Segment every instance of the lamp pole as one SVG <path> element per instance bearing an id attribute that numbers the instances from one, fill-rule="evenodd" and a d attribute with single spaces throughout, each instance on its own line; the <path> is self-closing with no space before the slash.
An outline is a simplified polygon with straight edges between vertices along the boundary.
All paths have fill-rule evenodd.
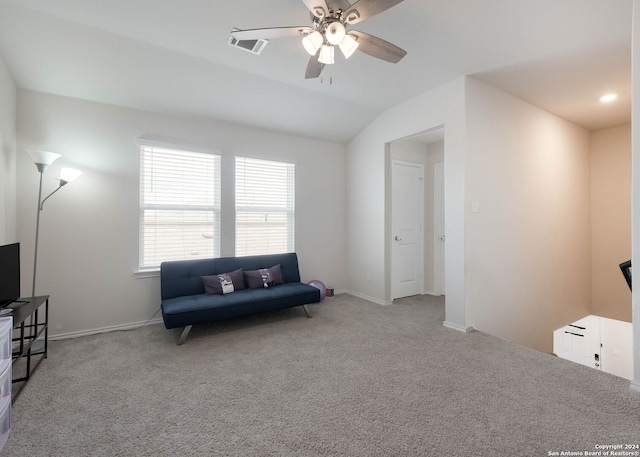
<path id="1" fill-rule="evenodd" d="M 35 298 L 35 290 L 37 267 L 38 245 L 40 219 L 41 207 L 42 185 L 43 175 L 44 171 L 43 168 L 44 168 L 43 164 L 36 164 L 40 173 L 40 178 L 38 198 L 37 215 L 36 223 L 35 240 L 34 254 L 33 273 L 32 288 L 32 292 L 31 296 Z"/>

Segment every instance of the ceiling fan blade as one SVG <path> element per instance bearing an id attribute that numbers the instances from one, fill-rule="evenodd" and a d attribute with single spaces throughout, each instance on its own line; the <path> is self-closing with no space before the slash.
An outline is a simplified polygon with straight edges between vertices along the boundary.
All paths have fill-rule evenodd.
<path id="1" fill-rule="evenodd" d="M 357 37 L 358 46 L 358 50 L 363 52 L 371 56 L 393 63 L 398 63 L 407 53 L 407 52 L 395 45 L 384 40 L 368 34 L 358 31 L 352 30 L 348 33 Z"/>
<path id="2" fill-rule="evenodd" d="M 319 77 L 323 69 L 325 64 L 319 62 L 318 60 L 319 50 L 316 55 L 311 57 L 308 63 L 305 74 L 305 79 L 310 79 Z"/>
<path id="3" fill-rule="evenodd" d="M 321 18 L 328 16 L 329 9 L 325 0 L 302 0 L 314 16 Z"/>
<path id="4" fill-rule="evenodd" d="M 404 0 L 359 0 L 344 12 L 344 17 L 346 22 L 350 24 L 355 24 L 382 12 L 402 2 Z"/>
<path id="5" fill-rule="evenodd" d="M 301 37 L 313 31 L 312 27 L 304 26 L 300 26 L 296 27 L 287 27 L 265 28 L 242 30 L 232 30 L 231 35 L 238 40 L 247 40 L 270 39 L 288 37 Z"/>

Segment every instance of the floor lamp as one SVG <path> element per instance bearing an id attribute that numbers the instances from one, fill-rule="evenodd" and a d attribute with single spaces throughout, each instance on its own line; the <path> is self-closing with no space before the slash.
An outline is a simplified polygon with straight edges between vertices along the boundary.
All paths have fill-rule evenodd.
<path id="1" fill-rule="evenodd" d="M 30 150 L 29 152 L 40 174 L 39 185 L 37 214 L 36 225 L 34 254 L 33 277 L 31 297 L 35 297 L 35 290 L 37 266 L 38 245 L 40 218 L 40 214 L 43 209 L 44 202 L 55 193 L 63 186 L 77 178 L 82 172 L 69 168 L 62 168 L 59 180 L 59 186 L 42 201 L 42 188 L 43 174 L 53 162 L 62 155 L 48 151 L 36 150 Z"/>

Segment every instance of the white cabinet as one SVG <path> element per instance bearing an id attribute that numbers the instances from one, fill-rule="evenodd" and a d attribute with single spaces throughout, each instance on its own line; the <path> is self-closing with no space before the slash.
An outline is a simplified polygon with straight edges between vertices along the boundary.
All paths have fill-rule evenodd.
<path id="1" fill-rule="evenodd" d="M 632 327 L 631 323 L 590 315 L 555 331 L 553 338 L 553 352 L 559 357 L 597 369 L 628 379 L 633 379 L 632 336 Z"/>
<path id="2" fill-rule="evenodd" d="M 600 348 L 601 344 L 600 325 L 599 317 L 593 316 L 588 316 L 559 329 L 554 332 L 554 353 L 559 357 L 597 369 L 601 369 L 600 358 L 601 353 Z"/>
<path id="3" fill-rule="evenodd" d="M 13 321 L 12 317 L 4 317 L 0 319 L 0 451 L 5 445 L 9 436 L 11 425 L 11 409 L 12 363 L 12 333 Z"/>

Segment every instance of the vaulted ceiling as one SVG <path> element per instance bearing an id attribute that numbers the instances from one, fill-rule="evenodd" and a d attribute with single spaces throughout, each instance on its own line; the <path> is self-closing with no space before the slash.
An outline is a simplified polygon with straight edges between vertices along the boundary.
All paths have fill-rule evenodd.
<path id="1" fill-rule="evenodd" d="M 406 57 L 395 65 L 357 51 L 348 61 L 336 53 L 336 64 L 326 66 L 320 79 L 304 79 L 308 57 L 298 37 L 271 39 L 260 56 L 227 45 L 231 29 L 310 25 L 310 13 L 302 0 L 0 0 L 0 53 L 20 88 L 178 115 L 214 118 L 291 134 L 345 143 L 352 139 L 370 121 L 387 108 L 463 75 L 470 75 L 592 131 L 631 122 L 631 0 L 407 0 L 353 27 L 396 44 L 408 52 Z M 619 93 L 618 101 L 604 106 L 598 98 L 609 91 Z"/>

